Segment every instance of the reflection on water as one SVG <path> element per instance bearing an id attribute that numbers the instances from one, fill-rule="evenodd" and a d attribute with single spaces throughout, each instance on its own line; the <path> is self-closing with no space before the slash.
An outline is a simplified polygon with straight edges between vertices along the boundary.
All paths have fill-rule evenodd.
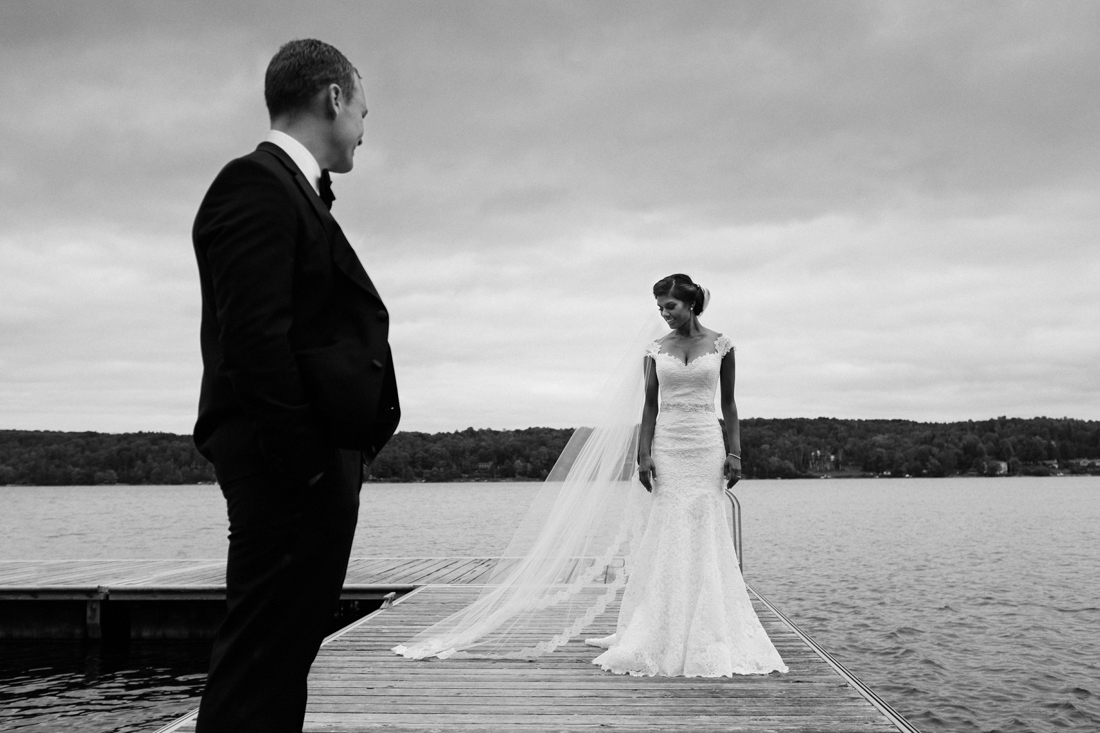
<path id="1" fill-rule="evenodd" d="M 202 687 L 209 658 L 209 643 L 184 642 L 132 643 L 118 647 L 82 642 L 22 642 L 0 641 L 0 730 L 9 731 L 52 733 L 63 731 L 86 731 L 90 733 L 137 733 L 170 721 L 196 706 Z"/>
<path id="2" fill-rule="evenodd" d="M 925 733 L 964 731 L 1012 733 L 1100 731 L 1100 478 L 1064 478 L 754 481 L 737 485 L 744 512 L 746 576 L 788 615 Z M 208 644 L 175 645 L 162 657 L 156 645 L 132 646 L 125 657 L 97 656 L 76 645 L 0 645 L 0 730 L 145 731 L 194 707 L 208 655 Z M 224 557 L 225 509 L 216 486 L 189 487 L 0 488 L 0 559 L 96 557 Z M 353 556 L 488 556 L 504 547 L 538 486 L 534 484 L 365 485 Z"/>

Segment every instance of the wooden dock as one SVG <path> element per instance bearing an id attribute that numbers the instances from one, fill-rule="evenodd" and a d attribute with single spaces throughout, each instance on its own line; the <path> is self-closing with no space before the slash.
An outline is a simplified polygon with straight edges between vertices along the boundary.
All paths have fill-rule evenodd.
<path id="1" fill-rule="evenodd" d="M 438 731 L 663 731 L 682 728 L 698 731 L 772 731 L 776 733 L 916 733 L 910 725 L 750 586 L 756 612 L 790 669 L 789 673 L 729 678 L 645 678 L 608 674 L 589 663 L 599 652 L 578 639 L 535 661 L 459 659 L 413 661 L 394 655 L 389 649 L 472 601 L 494 560 L 487 558 L 362 558 L 351 561 L 347 587 L 368 587 L 380 592 L 388 587 L 412 588 L 389 607 L 374 612 L 328 637 L 312 668 L 305 731 L 316 732 L 389 731 L 396 733 Z M 127 588 L 137 593 L 142 581 L 176 589 L 216 586 L 221 568 L 212 561 L 91 561 L 69 564 L 0 562 L 0 598 L 26 592 L 39 583 L 61 593 L 63 588 L 107 587 L 111 597 Z M 613 632 L 617 606 L 599 617 L 585 635 L 602 636 Z M 193 732 L 193 713 L 157 731 L 163 733 Z"/>
<path id="2" fill-rule="evenodd" d="M 0 593 L 12 598 L 21 589 L 55 588 L 59 591 L 104 587 L 111 589 L 137 589 L 149 587 L 215 587 L 224 589 L 225 563 L 223 559 L 156 560 L 149 559 L 117 560 L 76 559 L 51 561 L 19 560 L 0 561 Z M 345 584 L 349 586 L 364 585 L 397 586 L 435 584 L 477 584 L 497 562 L 495 558 L 475 557 L 375 558 L 351 558 Z"/>

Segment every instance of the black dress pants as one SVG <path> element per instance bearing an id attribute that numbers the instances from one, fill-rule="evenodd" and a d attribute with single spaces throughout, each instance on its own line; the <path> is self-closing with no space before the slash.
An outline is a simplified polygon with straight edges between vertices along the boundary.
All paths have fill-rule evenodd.
<path id="1" fill-rule="evenodd" d="M 224 483 L 222 490 L 227 502 L 230 532 L 226 578 L 228 614 L 215 637 L 209 674 L 202 698 L 196 733 L 301 733 L 306 705 L 308 672 L 332 620 L 342 588 L 357 520 L 362 473 L 360 452 L 335 450 L 321 479 L 311 487 L 265 471 Z"/>

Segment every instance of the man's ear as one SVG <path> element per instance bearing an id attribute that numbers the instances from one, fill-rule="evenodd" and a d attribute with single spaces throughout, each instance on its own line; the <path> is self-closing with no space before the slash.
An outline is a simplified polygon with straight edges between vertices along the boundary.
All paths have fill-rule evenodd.
<path id="1" fill-rule="evenodd" d="M 326 117 L 330 119 L 335 119 L 341 107 L 347 103 L 346 96 L 338 84 L 330 84 L 325 91 L 324 104 Z"/>

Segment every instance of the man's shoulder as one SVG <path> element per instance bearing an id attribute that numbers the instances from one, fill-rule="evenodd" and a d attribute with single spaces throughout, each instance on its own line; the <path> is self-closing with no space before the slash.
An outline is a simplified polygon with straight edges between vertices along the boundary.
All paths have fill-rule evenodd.
<path id="1" fill-rule="evenodd" d="M 274 174 L 281 178 L 293 178 L 284 161 L 279 158 L 277 147 L 265 143 L 248 153 L 230 161 L 223 167 L 221 174 L 230 173 L 260 173 L 266 171 Z"/>
<path id="2" fill-rule="evenodd" d="M 295 189 L 294 174 L 278 156 L 267 149 L 267 144 L 262 146 L 225 164 L 216 176 L 210 187 L 210 192 L 225 192 L 255 189 L 284 189 L 289 196 Z"/>
<path id="3" fill-rule="evenodd" d="M 293 210 L 297 201 L 293 176 L 276 156 L 268 152 L 262 147 L 232 160 L 223 166 L 210 185 L 199 208 L 198 218 L 202 219 L 212 212 L 244 206 L 251 208 L 258 206 L 281 210 Z"/>

